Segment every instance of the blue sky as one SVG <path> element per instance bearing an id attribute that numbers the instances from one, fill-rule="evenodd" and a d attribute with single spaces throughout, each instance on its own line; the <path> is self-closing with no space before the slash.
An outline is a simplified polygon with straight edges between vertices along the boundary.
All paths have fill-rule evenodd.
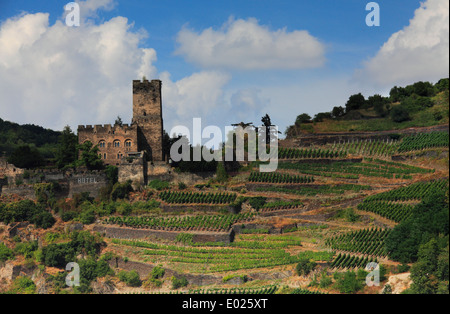
<path id="1" fill-rule="evenodd" d="M 0 0 L 0 58 L 0 87 L 0 117 L 20 123 L 33 123 L 57 129 L 69 124 L 74 130 L 80 124 L 110 124 L 118 114 L 126 121 L 131 119 L 130 84 L 140 74 L 164 80 L 164 118 L 167 131 L 176 124 L 189 125 L 193 117 L 201 117 L 205 124 L 226 125 L 244 120 L 259 123 L 262 116 L 267 112 L 282 131 L 295 120 L 296 115 L 306 112 L 313 115 L 344 103 L 352 93 L 362 92 L 367 96 L 377 93 L 386 94 L 393 85 L 404 85 L 420 80 L 436 81 L 448 75 L 448 0 L 421 1 L 379 0 L 382 24 L 378 27 L 368 27 L 365 22 L 367 1 L 357 0 L 272 1 L 268 0 L 200 0 L 186 1 L 94 0 L 80 1 L 82 26 L 73 30 L 64 25 L 63 7 L 69 1 L 50 1 Z M 26 80 L 31 84 L 18 84 Z"/>

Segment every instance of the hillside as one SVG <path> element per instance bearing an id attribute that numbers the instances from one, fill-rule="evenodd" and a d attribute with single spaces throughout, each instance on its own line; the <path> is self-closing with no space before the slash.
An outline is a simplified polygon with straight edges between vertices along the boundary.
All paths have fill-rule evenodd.
<path id="1" fill-rule="evenodd" d="M 20 125 L 16 123 L 5 121 L 0 118 L 0 156 L 4 155 L 9 156 L 14 150 L 20 146 L 27 145 L 37 147 L 42 156 L 46 158 L 51 158 L 54 154 L 54 150 L 58 141 L 58 138 L 61 133 L 53 130 L 42 128 L 44 127 L 28 124 L 24 125 Z"/>
<path id="2" fill-rule="evenodd" d="M 389 98 L 378 95 L 374 95 L 367 98 L 360 94 L 350 96 L 345 106 L 336 107 L 330 112 L 319 113 L 312 118 L 305 114 L 299 115 L 296 120 L 295 124 L 287 128 L 286 133 L 288 139 L 304 134 L 347 132 L 363 132 L 397 130 L 415 127 L 428 127 L 438 125 L 444 125 L 449 123 L 449 102 L 448 79 L 443 79 L 434 85 L 427 82 L 420 82 L 404 87 L 392 87 Z"/>

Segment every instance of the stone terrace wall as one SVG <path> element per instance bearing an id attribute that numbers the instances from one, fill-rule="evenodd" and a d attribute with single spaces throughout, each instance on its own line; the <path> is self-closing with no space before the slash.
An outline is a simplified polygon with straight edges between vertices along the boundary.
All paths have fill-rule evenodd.
<path id="1" fill-rule="evenodd" d="M 234 239 L 234 231 L 232 230 L 226 233 L 216 232 L 199 232 L 187 231 L 183 232 L 173 231 L 151 230 L 147 229 L 138 229 L 122 227 L 99 225 L 95 225 L 93 230 L 109 238 L 124 239 L 141 239 L 150 238 L 175 241 L 177 236 L 182 233 L 194 234 L 193 241 L 199 243 L 216 242 L 231 243 Z"/>

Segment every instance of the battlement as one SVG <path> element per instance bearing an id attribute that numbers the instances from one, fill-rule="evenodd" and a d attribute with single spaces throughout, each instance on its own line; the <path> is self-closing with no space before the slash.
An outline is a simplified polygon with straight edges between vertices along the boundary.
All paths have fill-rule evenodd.
<path id="1" fill-rule="evenodd" d="M 145 79 L 145 80 L 142 81 L 138 80 L 133 80 L 133 94 L 146 93 L 150 92 L 148 91 L 155 92 L 159 92 L 163 83 L 159 80 L 153 80 L 149 81 Z"/>
<path id="2" fill-rule="evenodd" d="M 108 124 L 104 124 L 106 125 L 89 125 L 83 126 L 85 125 L 79 125 L 78 128 L 78 133 L 83 133 L 81 132 L 87 133 L 108 134 L 121 133 L 125 133 L 136 130 L 135 129 L 135 125 L 133 124 L 124 124 L 120 125 L 116 124 L 114 125 Z"/>

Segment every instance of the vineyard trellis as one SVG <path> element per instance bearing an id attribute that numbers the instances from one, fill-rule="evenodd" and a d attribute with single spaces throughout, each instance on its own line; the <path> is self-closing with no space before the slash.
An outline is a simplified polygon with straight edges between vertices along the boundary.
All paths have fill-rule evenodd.
<path id="1" fill-rule="evenodd" d="M 159 194 L 159 198 L 165 202 L 173 204 L 229 204 L 233 202 L 237 197 L 235 193 L 210 193 L 188 192 L 168 191 L 164 191 Z"/>
<path id="2" fill-rule="evenodd" d="M 390 229 L 383 229 L 374 228 L 370 229 L 362 229 L 327 239 L 324 244 L 333 250 L 362 254 L 362 255 L 384 257 L 387 255 L 384 249 L 384 241 L 391 231 Z"/>

